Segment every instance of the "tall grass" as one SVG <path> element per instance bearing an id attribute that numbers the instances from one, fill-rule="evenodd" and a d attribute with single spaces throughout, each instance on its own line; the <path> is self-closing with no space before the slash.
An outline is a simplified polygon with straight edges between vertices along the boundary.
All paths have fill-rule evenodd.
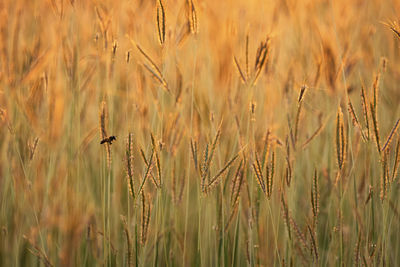
<path id="1" fill-rule="evenodd" d="M 399 195 L 400 137 L 400 90 L 400 31 L 398 19 L 400 3 L 393 1 L 311 1 L 307 0 L 265 1 L 156 0 L 152 1 L 39 1 L 3 0 L 0 4 L 0 265 L 5 266 L 300 266 L 400 266 L 400 206 Z M 117 139 L 108 143 L 109 136 Z"/>

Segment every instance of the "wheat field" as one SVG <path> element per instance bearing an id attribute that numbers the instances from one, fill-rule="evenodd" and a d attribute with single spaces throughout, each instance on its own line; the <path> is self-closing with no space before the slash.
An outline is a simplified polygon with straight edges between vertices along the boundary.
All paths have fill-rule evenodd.
<path id="1" fill-rule="evenodd" d="M 400 266 L 400 260 L 400 130 L 400 2 L 392 0 L 282 0 L 278 1 L 244 0 L 217 1 L 205 0 L 35 0 L 1 0 L 0 6 L 0 266 Z"/>

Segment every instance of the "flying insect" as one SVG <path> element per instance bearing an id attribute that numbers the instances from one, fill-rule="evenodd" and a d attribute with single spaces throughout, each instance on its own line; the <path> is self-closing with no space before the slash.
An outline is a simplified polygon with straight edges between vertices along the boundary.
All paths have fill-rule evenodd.
<path id="1" fill-rule="evenodd" d="M 114 140 L 115 142 L 116 138 L 115 136 L 110 136 L 108 137 L 103 139 L 100 143 L 100 144 L 109 143 L 111 145 Z"/>

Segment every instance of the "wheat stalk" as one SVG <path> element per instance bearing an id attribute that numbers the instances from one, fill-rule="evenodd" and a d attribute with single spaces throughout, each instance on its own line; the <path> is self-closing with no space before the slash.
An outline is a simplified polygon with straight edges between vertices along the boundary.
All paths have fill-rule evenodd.
<path id="1" fill-rule="evenodd" d="M 33 143 L 28 142 L 29 154 L 29 159 L 32 160 L 33 160 L 33 158 L 35 154 L 39 139 L 40 138 L 36 137 L 33 142 Z"/>
<path id="2" fill-rule="evenodd" d="M 400 39 L 400 29 L 397 28 L 399 27 L 396 28 L 392 26 L 393 27 L 390 27 L 392 31 L 396 34 L 399 39 Z"/>
<path id="3" fill-rule="evenodd" d="M 300 242 L 302 246 L 303 249 L 308 250 L 309 248 L 307 244 L 306 239 L 304 234 L 299 227 L 295 221 L 292 217 L 289 217 L 291 226 L 293 227 L 295 233 L 297 238 Z"/>
<path id="4" fill-rule="evenodd" d="M 287 233 L 288 231 L 289 240 L 291 240 L 291 234 L 290 219 L 290 215 L 288 207 L 284 198 L 283 192 L 281 195 L 281 207 L 283 215 L 284 224 L 286 225 Z"/>
<path id="5" fill-rule="evenodd" d="M 243 83 L 244 84 L 248 83 L 247 82 L 247 80 L 242 70 L 241 69 L 240 65 L 238 61 L 234 55 L 234 60 L 235 66 L 236 66 L 238 71 L 240 75 L 241 80 Z"/>
<path id="6" fill-rule="evenodd" d="M 243 158 L 240 162 L 235 174 L 233 177 L 231 185 L 231 196 L 230 194 L 231 205 L 232 207 L 235 206 L 239 199 L 241 188 L 243 180 L 244 172 L 242 167 L 243 165 Z"/>
<path id="7" fill-rule="evenodd" d="M 157 3 L 157 24 L 158 36 L 160 44 L 163 45 L 165 41 L 165 33 L 166 25 L 165 12 L 163 4 L 161 0 L 158 0 Z"/>
<path id="8" fill-rule="evenodd" d="M 367 99 L 365 91 L 364 86 L 362 86 L 361 91 L 361 101 L 363 109 L 364 120 L 366 125 L 367 131 L 367 138 L 369 141 L 370 135 L 369 121 L 368 110 Z"/>
<path id="9" fill-rule="evenodd" d="M 255 72 L 252 84 L 252 87 L 256 83 L 263 68 L 268 60 L 268 58 L 270 51 L 270 38 L 268 35 L 265 41 L 266 42 L 261 42 L 257 50 L 255 63 L 254 70 Z"/>
<path id="10" fill-rule="evenodd" d="M 287 165 L 285 169 L 285 173 L 284 175 L 287 186 L 290 187 L 292 176 L 292 172 L 291 165 L 289 159 L 286 159 L 287 163 Z"/>
<path id="11" fill-rule="evenodd" d="M 37 256 L 39 260 L 41 260 L 46 267 L 51 267 L 55 266 L 50 262 L 50 260 L 45 252 L 38 246 L 31 241 L 27 236 L 23 235 L 23 238 L 28 241 L 33 248 L 33 249 L 28 248 L 28 251 L 32 253 L 33 255 Z"/>
<path id="12" fill-rule="evenodd" d="M 198 25 L 197 14 L 195 6 L 192 0 L 188 0 L 186 1 L 187 5 L 187 14 L 189 27 L 192 34 L 197 34 L 198 32 Z"/>
<path id="13" fill-rule="evenodd" d="M 289 137 L 287 136 L 285 141 L 286 151 L 286 166 L 284 176 L 284 178 L 288 187 L 290 187 L 291 182 L 292 178 L 292 169 L 290 157 L 290 150 Z"/>
<path id="14" fill-rule="evenodd" d="M 395 134 L 399 126 L 400 119 L 399 118 L 393 127 L 389 135 L 386 140 L 386 141 L 382 149 L 382 153 L 383 152 L 390 146 L 391 141 L 392 141 Z"/>
<path id="15" fill-rule="evenodd" d="M 373 105 L 375 112 L 377 109 L 379 93 L 379 88 L 380 74 L 378 73 L 375 77 L 375 79 L 373 85 Z"/>
<path id="16" fill-rule="evenodd" d="M 237 202 L 233 208 L 232 207 L 231 213 L 226 224 L 225 225 L 225 232 L 227 232 L 231 223 L 232 222 L 235 215 L 237 213 L 238 207 L 239 206 Z"/>
<path id="17" fill-rule="evenodd" d="M 252 164 L 255 175 L 257 179 L 257 181 L 264 194 L 267 195 L 267 192 L 265 183 L 262 170 L 257 153 L 255 151 L 255 156 L 256 162 Z"/>
<path id="18" fill-rule="evenodd" d="M 398 138 L 397 145 L 396 144 L 395 158 L 393 167 L 392 176 L 392 182 L 396 179 L 399 167 L 400 161 L 400 138 Z"/>
<path id="19" fill-rule="evenodd" d="M 367 139 L 363 131 L 356 114 L 354 108 L 350 99 L 349 97 L 348 102 L 348 110 L 352 118 L 353 125 L 357 127 L 359 130 L 361 134 L 364 141 L 367 141 Z"/>
<path id="20" fill-rule="evenodd" d="M 192 139 L 191 140 L 190 142 L 191 146 L 192 157 L 193 159 L 195 168 L 198 172 L 199 169 L 198 156 L 198 151 L 197 142 Z"/>
<path id="21" fill-rule="evenodd" d="M 125 159 L 126 165 L 125 163 L 126 169 L 126 173 L 128 181 L 128 184 L 129 190 L 133 198 L 134 199 L 135 199 L 134 186 L 134 177 L 133 168 L 134 170 L 133 163 L 133 135 L 134 134 L 130 133 L 129 134 L 126 141 Z"/>
<path id="22" fill-rule="evenodd" d="M 207 188 L 206 187 L 206 180 L 208 173 L 208 169 L 207 165 L 209 154 L 209 146 L 210 145 L 206 144 L 206 147 L 203 154 L 203 162 L 201 165 L 200 171 L 201 183 L 202 192 L 205 193 L 206 193 Z"/>
<path id="23" fill-rule="evenodd" d="M 246 34 L 246 49 L 245 53 L 246 57 L 245 56 L 246 60 L 246 79 L 249 79 L 250 75 L 249 64 L 249 36 L 250 35 Z"/>
<path id="24" fill-rule="evenodd" d="M 142 191 L 144 185 L 148 177 L 152 167 L 154 152 L 154 150 L 152 150 L 149 162 L 148 163 L 146 168 L 145 173 L 143 177 L 142 181 L 137 194 L 140 195 Z"/>
<path id="25" fill-rule="evenodd" d="M 206 193 L 207 191 L 208 184 L 212 184 L 210 180 L 209 179 L 207 184 L 206 182 L 206 178 L 210 179 L 210 170 L 211 164 L 213 159 L 217 144 L 219 140 L 221 133 L 220 126 L 215 136 L 212 145 L 211 143 L 211 147 L 209 150 L 209 144 L 207 144 L 204 153 L 203 161 L 201 169 L 201 184 L 203 193 Z M 222 174 L 221 172 L 220 175 Z"/>
<path id="26" fill-rule="evenodd" d="M 147 240 L 148 228 L 150 219 L 151 207 L 150 202 L 149 200 L 147 204 L 146 201 L 146 199 L 144 191 L 142 191 L 141 196 L 142 196 L 141 219 L 141 238 L 140 238 L 142 246 L 143 245 L 145 245 Z"/>
<path id="27" fill-rule="evenodd" d="M 176 185 L 177 184 L 176 179 L 176 170 L 175 161 L 174 163 L 171 175 L 172 176 L 171 187 L 172 194 L 172 198 L 175 204 L 177 205 L 181 202 L 185 185 L 185 179 L 183 174 L 183 176 L 179 175 L 183 178 L 180 178 L 180 186 L 179 193 L 177 192 Z"/>
<path id="28" fill-rule="evenodd" d="M 150 64 L 151 66 L 150 68 L 148 65 L 144 64 L 144 66 L 152 75 L 163 87 L 167 92 L 170 92 L 170 90 L 166 81 L 159 68 L 154 62 L 140 46 L 132 41 L 130 41 L 134 44 L 135 44 L 139 51 L 146 59 Z"/>
<path id="29" fill-rule="evenodd" d="M 318 261 L 319 257 L 318 248 L 316 241 L 315 235 L 313 231 L 309 225 L 307 225 L 308 230 L 311 238 L 311 250 L 312 254 L 314 254 L 316 266 L 318 266 Z"/>
<path id="30" fill-rule="evenodd" d="M 376 105 L 372 103 L 370 105 L 372 121 L 373 121 L 374 130 L 376 145 L 379 153 L 381 152 L 380 137 L 379 129 L 378 124 L 377 118 Z"/>
<path id="31" fill-rule="evenodd" d="M 302 149 L 305 149 L 311 141 L 321 133 L 325 126 L 325 123 L 320 123 L 319 127 L 315 130 L 311 136 L 302 144 Z"/>
<path id="32" fill-rule="evenodd" d="M 151 140 L 153 148 L 154 153 L 156 157 L 156 164 L 158 179 L 157 183 L 159 188 L 160 187 L 162 186 L 162 176 L 161 165 L 158 150 L 153 134 L 151 134 Z"/>
<path id="33" fill-rule="evenodd" d="M 312 209 L 314 220 L 314 229 L 317 224 L 318 220 L 319 206 L 319 190 L 318 181 L 317 170 L 315 169 L 312 183 L 311 190 L 311 199 Z"/>
<path id="34" fill-rule="evenodd" d="M 274 175 L 275 169 L 275 151 L 273 151 L 272 154 L 271 158 L 271 162 L 266 165 L 266 174 L 267 192 L 267 198 L 270 199 L 272 194 L 273 184 Z"/>
<path id="35" fill-rule="evenodd" d="M 127 222 L 125 217 L 121 215 L 121 219 L 123 224 L 123 228 L 124 230 L 127 242 L 127 263 L 128 267 L 133 266 L 133 264 L 132 257 L 133 259 L 132 250 L 132 242 L 131 240 L 129 231 Z"/>
<path id="36" fill-rule="evenodd" d="M 360 253 L 361 237 L 361 232 L 360 234 L 359 232 L 358 237 L 354 253 L 354 266 L 359 266 L 360 257 Z"/>
<path id="37" fill-rule="evenodd" d="M 100 132 L 101 140 L 103 140 L 108 137 L 106 126 L 106 125 L 108 122 L 107 105 L 105 101 L 103 101 L 102 100 L 99 114 L 100 128 Z M 107 160 L 107 166 L 110 170 L 111 167 L 112 159 L 111 151 L 111 147 L 110 143 L 106 142 L 105 145 Z"/>
<path id="38" fill-rule="evenodd" d="M 263 152 L 261 162 L 261 167 L 264 167 L 266 159 L 268 159 L 269 155 L 270 147 L 271 146 L 270 139 L 271 132 L 268 128 L 266 135 L 265 136 Z"/>
<path id="39" fill-rule="evenodd" d="M 340 107 L 339 106 L 336 121 L 336 147 L 337 161 L 339 169 L 342 170 L 343 167 L 345 162 L 346 156 L 346 139 L 344 131 L 343 113 L 342 112 Z"/>
<path id="40" fill-rule="evenodd" d="M 176 165 L 174 160 L 174 163 L 172 167 L 171 174 L 172 179 L 171 182 L 171 187 L 172 199 L 174 203 L 177 203 L 177 199 L 176 186 Z"/>
<path id="41" fill-rule="evenodd" d="M 159 185 L 157 180 L 154 176 L 152 171 L 151 170 L 149 174 L 151 179 L 151 180 L 156 188 L 159 188 Z M 145 164 L 146 168 L 149 166 L 149 162 L 148 162 L 144 152 L 143 149 L 140 149 L 141 156 Z M 154 151 L 153 149 L 152 151 Z"/>
<path id="42" fill-rule="evenodd" d="M 298 101 L 298 107 L 296 115 L 295 125 L 294 136 L 294 141 L 296 145 L 298 138 L 298 127 L 300 119 L 301 110 L 302 110 L 303 97 L 306 90 L 306 86 L 302 86 L 299 96 Z"/>
<path id="43" fill-rule="evenodd" d="M 380 197 L 382 201 L 386 199 L 387 198 L 387 194 L 390 181 L 389 178 L 389 165 L 388 158 L 389 154 L 387 149 L 384 153 L 383 151 L 382 162 L 382 172 L 380 185 L 381 185 Z"/>
<path id="44" fill-rule="evenodd" d="M 229 167 L 237 158 L 239 156 L 238 154 L 235 156 L 225 164 L 225 166 L 219 171 L 217 173 L 211 180 L 208 185 L 208 187 L 214 186 L 218 180 L 218 179 Z"/>

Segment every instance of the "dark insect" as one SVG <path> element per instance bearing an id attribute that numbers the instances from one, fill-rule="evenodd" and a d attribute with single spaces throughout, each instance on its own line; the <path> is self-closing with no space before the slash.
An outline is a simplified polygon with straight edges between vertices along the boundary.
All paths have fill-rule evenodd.
<path id="1" fill-rule="evenodd" d="M 103 139 L 100 143 L 100 144 L 109 143 L 111 145 L 114 140 L 116 140 L 116 137 L 114 136 L 110 136 L 108 137 Z"/>

